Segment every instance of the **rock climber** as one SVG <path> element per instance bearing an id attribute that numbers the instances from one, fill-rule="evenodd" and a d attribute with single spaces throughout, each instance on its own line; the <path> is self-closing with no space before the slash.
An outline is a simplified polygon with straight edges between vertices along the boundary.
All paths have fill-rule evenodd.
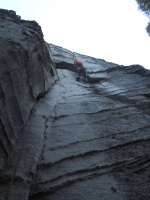
<path id="1" fill-rule="evenodd" d="M 82 61 L 78 60 L 76 60 L 75 59 L 74 64 L 77 68 L 78 76 L 76 79 L 77 81 L 80 80 L 81 74 L 83 76 L 85 81 L 87 81 L 86 69 L 83 64 Z"/>

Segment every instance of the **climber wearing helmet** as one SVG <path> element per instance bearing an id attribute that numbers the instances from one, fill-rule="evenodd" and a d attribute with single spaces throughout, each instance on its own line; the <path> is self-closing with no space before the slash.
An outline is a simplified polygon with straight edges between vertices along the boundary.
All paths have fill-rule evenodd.
<path id="1" fill-rule="evenodd" d="M 75 59 L 74 64 L 77 68 L 78 76 L 76 80 L 79 80 L 81 75 L 81 73 L 84 78 L 86 82 L 86 69 L 85 69 L 83 64 L 80 60 L 76 60 Z"/>

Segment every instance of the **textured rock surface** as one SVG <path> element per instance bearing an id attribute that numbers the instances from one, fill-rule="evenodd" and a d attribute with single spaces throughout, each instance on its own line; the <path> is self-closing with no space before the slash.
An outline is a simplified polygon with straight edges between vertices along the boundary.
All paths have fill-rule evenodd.
<path id="1" fill-rule="evenodd" d="M 47 119 L 47 127 L 45 133 L 45 143 L 42 156 L 38 164 L 37 173 L 31 188 L 29 199 L 35 200 L 36 199 L 68 200 L 85 199 L 119 200 L 124 199 L 150 199 L 150 194 L 149 190 L 150 186 L 150 127 L 149 123 L 150 119 L 150 75 L 149 71 L 140 66 L 132 66 L 126 67 L 122 66 L 74 53 L 69 58 L 70 52 L 65 50 L 62 53 L 62 48 L 56 47 L 50 45 L 55 62 L 60 62 L 59 57 L 63 58 L 61 63 L 58 64 L 58 70 L 60 79 L 51 92 L 39 104 L 37 112 L 40 112 L 44 105 L 49 103 L 49 98 L 55 103 L 46 107 L 50 108 L 44 113 Z M 85 66 L 88 70 L 91 77 L 97 77 L 101 81 L 95 84 L 89 84 L 75 81 L 76 75 L 72 70 L 71 63 L 74 56 L 83 61 Z M 71 71 L 64 69 L 70 67 Z M 68 62 L 69 64 L 63 63 Z"/>
<path id="2" fill-rule="evenodd" d="M 50 54 L 53 62 L 55 62 L 58 68 L 59 81 L 53 87 L 34 107 L 29 119 L 21 130 L 17 141 L 8 157 L 7 161 L 4 166 L 0 179 L 0 189 L 1 199 L 60 200 L 110 200 L 150 200 L 150 123 L 150 73 L 142 67 L 137 65 L 127 67 L 123 66 L 71 52 L 65 49 L 50 44 Z M 91 78 L 91 83 L 75 82 L 76 75 L 74 66 L 72 64 L 75 57 L 82 60 Z"/>
<path id="3" fill-rule="evenodd" d="M 32 22 L 21 20 L 19 16 L 16 15 L 14 11 L 1 10 L 0 11 L 0 169 L 2 169 L 13 147 L 18 139 L 22 134 L 22 130 L 25 126 L 30 116 L 31 111 L 39 98 L 49 91 L 52 86 L 57 78 L 55 66 L 51 61 L 50 56 L 49 49 L 43 38 L 43 35 L 40 26 L 36 22 Z"/>

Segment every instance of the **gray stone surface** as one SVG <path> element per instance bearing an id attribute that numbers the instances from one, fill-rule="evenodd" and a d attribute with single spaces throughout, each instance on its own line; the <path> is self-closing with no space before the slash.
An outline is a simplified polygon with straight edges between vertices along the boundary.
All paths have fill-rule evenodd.
<path id="1" fill-rule="evenodd" d="M 48 45 L 45 43 L 41 29 L 41 27 L 34 21 L 31 22 L 22 20 L 14 11 L 9 11 L 0 9 L 0 171 L 5 164 L 12 149 L 19 137 L 22 133 L 22 129 L 25 127 L 34 106 L 38 101 L 38 99 L 45 95 L 51 88 L 57 79 L 57 74 L 55 66 L 50 57 L 50 51 Z"/>
<path id="2" fill-rule="evenodd" d="M 49 49 L 49 53 L 53 62 L 56 63 L 59 79 L 48 93 L 35 104 L 30 114 L 29 118 L 20 131 L 16 142 L 8 156 L 2 171 L 0 179 L 0 191 L 1 199 L 7 199 L 14 200 L 19 199 L 28 200 L 100 200 L 150 200 L 150 194 L 149 190 L 150 186 L 150 105 L 150 72 L 141 66 L 137 65 L 127 67 L 107 62 L 101 59 L 97 59 L 87 56 L 78 54 L 51 44 L 45 44 Z M 77 82 L 76 79 L 77 75 L 73 63 L 75 57 L 82 60 L 86 68 L 91 79 L 91 83 Z M 3 133 L 6 127 L 2 125 L 1 129 Z M 3 144 L 7 146 L 8 141 L 6 139 Z"/>
<path id="3" fill-rule="evenodd" d="M 40 108 L 41 110 L 50 98 L 55 103 L 48 106 L 49 108 L 44 115 L 48 118 L 47 127 L 45 134 L 45 143 L 42 157 L 38 164 L 38 168 L 36 176 L 30 192 L 30 199 L 63 199 L 70 199 L 74 200 L 79 199 L 120 199 L 149 199 L 150 195 L 149 189 L 150 185 L 150 176 L 149 172 L 150 168 L 150 128 L 149 123 L 150 119 L 149 100 L 145 94 L 149 95 L 150 89 L 149 87 L 150 81 L 149 77 L 143 77 L 134 73 L 128 73 L 128 68 L 124 67 L 121 71 L 117 69 L 111 70 L 106 72 L 109 79 L 97 84 L 90 84 L 75 81 L 76 73 L 63 69 L 58 69 L 60 80 L 53 88 L 53 89 L 41 103 Z"/>

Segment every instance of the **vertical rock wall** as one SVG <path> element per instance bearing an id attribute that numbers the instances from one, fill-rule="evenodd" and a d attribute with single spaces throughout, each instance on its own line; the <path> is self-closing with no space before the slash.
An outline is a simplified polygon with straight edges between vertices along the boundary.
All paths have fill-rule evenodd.
<path id="1" fill-rule="evenodd" d="M 42 200 L 100 200 L 122 200 L 132 199 L 141 200 L 150 200 L 150 127 L 149 123 L 150 119 L 150 70 L 145 70 L 142 66 L 136 65 L 127 67 L 123 66 L 75 53 L 54 45 L 49 45 L 44 42 L 40 27 L 34 22 L 26 22 L 22 20 L 12 12 L 1 10 L 0 17 L 0 110 L 0 200 Z M 86 83 L 81 80 L 77 83 L 76 78 L 77 74 L 73 64 L 75 58 L 82 60 L 88 72 L 90 78 L 90 82 Z M 57 74 L 53 62 L 57 65 L 59 78 L 56 84 L 51 88 L 57 78 Z"/>
<path id="2" fill-rule="evenodd" d="M 29 199 L 32 200 L 92 200 L 146 200 L 150 199 L 150 127 L 149 123 L 150 119 L 150 72 L 139 65 L 134 65 L 126 67 L 107 62 L 103 60 L 93 58 L 75 53 L 74 54 L 64 49 L 50 45 L 53 60 L 57 62 L 59 78 L 58 82 L 37 107 L 38 112 L 41 113 L 41 109 L 45 104 L 48 109 L 43 112 L 47 119 L 45 134 L 45 140 L 41 158 L 37 163 L 37 169 L 35 178 L 31 185 Z M 80 79 L 80 81 L 76 81 L 77 74 L 73 71 L 72 65 L 74 55 L 79 59 L 83 61 L 84 65 L 87 69 L 92 81 L 90 83 L 86 83 Z"/>
<path id="3" fill-rule="evenodd" d="M 19 132 L 25 125 L 29 117 L 31 111 L 39 98 L 49 91 L 57 78 L 57 74 L 54 63 L 51 60 L 49 50 L 43 38 L 41 27 L 34 21 L 27 21 L 21 20 L 19 16 L 18 17 L 14 11 L 9 11 L 0 9 L 0 134 L 0 169 L 2 169 L 5 162 L 11 150 L 17 139 Z"/>

